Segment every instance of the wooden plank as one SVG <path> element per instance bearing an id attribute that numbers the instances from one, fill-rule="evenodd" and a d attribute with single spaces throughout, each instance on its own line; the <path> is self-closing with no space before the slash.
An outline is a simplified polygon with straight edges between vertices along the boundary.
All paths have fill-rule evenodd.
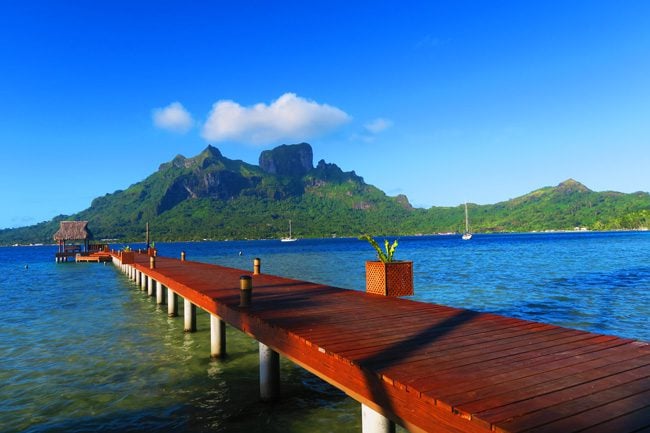
<path id="1" fill-rule="evenodd" d="M 633 431 L 639 433 L 646 433 L 650 432 L 650 424 L 648 420 L 650 417 L 650 407 L 645 407 L 639 410 L 629 413 L 624 416 L 618 417 L 581 431 L 583 433 L 601 433 L 624 432 L 628 432 Z"/>
<path id="2" fill-rule="evenodd" d="M 453 399 L 455 395 L 469 396 L 484 387 L 491 389 L 496 385 L 500 385 L 509 380 L 525 377 L 558 367 L 552 363 L 553 359 L 545 359 L 539 356 L 534 348 L 526 353 L 528 357 L 513 361 L 508 357 L 501 357 L 498 352 L 484 352 L 463 358 L 441 359 L 432 358 L 428 364 L 418 363 L 422 367 L 418 370 L 414 370 L 407 364 L 401 372 L 399 365 L 391 369 L 391 377 L 409 390 L 417 390 L 422 393 L 434 395 L 437 400 L 448 398 Z M 560 356 L 555 361 L 564 359 L 568 356 Z"/>
<path id="3" fill-rule="evenodd" d="M 645 367 L 606 377 L 599 380 L 588 382 L 563 390 L 558 393 L 547 394 L 519 402 L 515 407 L 511 406 L 504 411 L 490 416 L 501 415 L 501 419 L 494 422 L 503 431 L 522 431 L 534 428 L 556 420 L 600 406 L 608 402 L 625 398 L 650 389 L 650 381 L 648 377 L 650 367 Z M 548 410 L 552 408 L 552 413 Z"/>
<path id="4" fill-rule="evenodd" d="M 474 382 L 481 385 L 476 387 L 471 393 L 459 393 L 455 390 L 445 394 L 440 392 L 440 397 L 457 405 L 475 402 L 503 393 L 507 393 L 512 396 L 511 389 L 521 390 L 522 385 L 539 382 L 547 386 L 549 381 L 559 377 L 573 377 L 583 376 L 591 369 L 597 369 L 607 365 L 617 370 L 626 366 L 636 368 L 639 364 L 643 365 L 644 359 L 639 352 L 633 351 L 626 353 L 621 351 L 619 346 L 610 348 L 600 351 L 591 352 L 542 364 L 523 367 L 517 364 L 511 365 L 511 371 L 500 378 L 499 383 L 481 382 Z M 622 359 L 629 362 L 617 362 Z M 634 358 L 641 358 L 636 363 Z"/>
<path id="5" fill-rule="evenodd" d="M 598 381 L 613 375 L 619 374 L 634 366 L 629 363 L 620 363 L 616 365 L 608 365 L 588 371 L 584 374 L 573 373 L 569 370 L 564 370 L 561 375 L 549 375 L 548 379 L 543 375 L 538 376 L 528 383 L 522 383 L 520 389 L 512 388 L 510 392 L 492 396 L 472 403 L 456 406 L 457 410 L 468 416 L 479 418 L 488 423 L 493 424 L 520 416 L 536 409 L 540 403 L 545 405 L 545 409 L 552 406 L 565 403 L 573 398 L 576 393 L 580 393 L 583 385 L 587 384 L 595 389 Z M 636 366 L 642 366 L 648 361 L 637 358 Z M 592 393 L 590 397 L 593 401 L 596 397 Z"/>
<path id="6" fill-rule="evenodd" d="M 362 320 L 366 316 L 360 316 L 359 320 L 367 330 L 360 338 L 358 332 L 323 341 L 332 350 L 342 350 L 353 341 L 359 347 L 364 345 L 366 341 L 374 343 L 390 344 L 408 339 L 424 340 L 435 337 L 439 344 L 452 344 L 456 345 L 469 344 L 485 341 L 489 338 L 506 338 L 510 335 L 532 332 L 536 329 L 549 329 L 549 325 L 503 320 L 482 321 L 471 327 L 462 327 L 454 326 L 453 316 L 446 315 L 438 319 L 425 322 L 417 315 L 414 320 L 411 315 L 400 321 L 399 333 L 386 326 L 398 318 L 391 317 L 386 321 L 378 322 Z M 369 327 L 378 326 L 374 329 Z M 444 333 L 440 331 L 449 331 Z"/>
<path id="7" fill-rule="evenodd" d="M 479 357 L 472 358 L 464 365 L 459 365 L 445 371 L 447 378 L 451 379 L 449 384 L 438 383 L 427 385 L 425 381 L 430 380 L 431 374 L 418 379 L 411 380 L 406 376 L 404 382 L 410 384 L 419 381 L 425 384 L 414 383 L 422 392 L 435 391 L 435 395 L 440 399 L 453 399 L 455 395 L 474 395 L 479 390 L 486 387 L 493 390 L 499 385 L 509 381 L 555 369 L 559 365 L 567 365 L 563 361 L 577 359 L 577 363 L 581 362 L 579 356 L 584 354 L 622 345 L 617 337 L 607 337 L 611 340 L 598 344 L 592 344 L 597 342 L 600 336 L 574 336 L 567 338 L 550 342 L 540 345 L 535 345 L 528 351 L 516 356 L 495 359 L 489 364 Z M 409 372 L 406 368 L 402 371 L 396 368 L 395 380 L 402 380 L 398 374 Z"/>
<path id="8" fill-rule="evenodd" d="M 586 428 L 594 428 L 602 424 L 610 422 L 618 418 L 626 418 L 621 425 L 640 424 L 647 423 L 647 419 L 638 419 L 639 415 L 643 416 L 648 414 L 648 406 L 650 402 L 650 391 L 646 391 L 626 398 L 617 400 L 561 419 L 527 431 L 533 433 L 549 433 L 564 432 L 569 433 L 582 431 Z"/>

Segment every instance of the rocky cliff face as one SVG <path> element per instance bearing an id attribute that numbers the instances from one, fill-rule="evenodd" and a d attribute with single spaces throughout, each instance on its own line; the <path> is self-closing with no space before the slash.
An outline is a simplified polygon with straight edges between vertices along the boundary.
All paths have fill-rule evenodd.
<path id="1" fill-rule="evenodd" d="M 167 188 L 161 200 L 157 209 L 157 213 L 159 214 L 174 207 L 185 200 L 197 198 L 210 198 L 224 200 L 228 200 L 238 196 L 244 189 L 253 188 L 259 183 L 260 177 L 247 177 L 235 172 L 224 170 L 184 175 L 178 178 Z"/>
<path id="2" fill-rule="evenodd" d="M 313 169 L 313 152 L 311 146 L 305 143 L 290 145 L 282 145 L 271 150 L 263 151 L 259 158 L 259 166 L 266 173 L 275 175 L 291 177 L 302 177 Z"/>
<path id="3" fill-rule="evenodd" d="M 304 195 L 306 187 L 324 188 L 330 185 L 350 183 L 349 190 L 359 189 L 364 180 L 353 172 L 344 172 L 335 164 L 331 164 L 321 160 L 317 167 L 313 167 L 313 151 L 308 143 L 284 145 L 262 152 L 259 158 L 260 167 L 224 157 L 217 148 L 209 146 L 197 156 L 190 158 L 179 155 L 169 162 L 161 165 L 159 171 L 151 178 L 144 182 L 146 188 L 150 193 L 144 193 L 143 200 L 148 195 L 156 200 L 155 214 L 159 215 L 190 199 L 205 198 L 227 201 L 242 196 L 248 196 L 280 200 Z"/>
<path id="4" fill-rule="evenodd" d="M 159 172 L 163 177 L 169 177 L 171 181 L 165 189 L 156 209 L 159 214 L 171 209 L 185 200 L 199 198 L 210 198 L 222 200 L 228 200 L 238 196 L 246 189 L 255 188 L 261 181 L 260 173 L 255 173 L 255 167 L 251 166 L 240 161 L 234 161 L 224 157 L 216 147 L 208 146 L 205 150 L 195 157 L 191 158 L 186 158 L 179 154 L 171 162 L 161 165 Z"/>

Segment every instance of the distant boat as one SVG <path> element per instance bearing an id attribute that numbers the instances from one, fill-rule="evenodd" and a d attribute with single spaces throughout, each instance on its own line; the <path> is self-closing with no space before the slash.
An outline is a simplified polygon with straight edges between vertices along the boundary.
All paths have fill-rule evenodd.
<path id="1" fill-rule="evenodd" d="M 469 226 L 468 213 L 467 203 L 465 203 L 465 232 L 462 236 L 462 240 L 469 240 L 471 239 L 473 235 L 472 234 L 469 230 Z"/>
<path id="2" fill-rule="evenodd" d="M 289 220 L 289 235 L 290 236 L 281 238 L 281 242 L 293 242 L 297 240 L 297 238 L 293 238 L 292 235 L 292 229 L 291 220 Z"/>

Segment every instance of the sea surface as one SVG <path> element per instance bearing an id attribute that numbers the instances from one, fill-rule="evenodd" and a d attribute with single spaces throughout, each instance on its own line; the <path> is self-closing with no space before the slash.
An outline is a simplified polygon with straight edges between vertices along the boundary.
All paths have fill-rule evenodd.
<path id="1" fill-rule="evenodd" d="M 54 264 L 54 246 L 0 247 L 0 432 L 253 432 L 360 432 L 360 404 L 288 361 L 282 359 L 282 399 L 274 404 L 261 404 L 258 399 L 257 342 L 228 327 L 228 359 L 217 361 L 209 359 L 209 316 L 204 311 L 198 314 L 198 333 L 184 334 L 182 318 L 167 318 L 166 307 L 160 308 L 111 264 Z M 396 258 L 414 261 L 415 300 L 490 312 L 601 333 L 650 341 L 650 232 L 623 232 L 619 233 L 582 233 L 475 235 L 471 241 L 461 241 L 459 236 L 400 237 Z M 183 249 L 191 259 L 251 270 L 253 257 L 261 257 L 263 272 L 359 290 L 364 290 L 364 261 L 375 258 L 368 244 L 355 239 L 300 240 L 286 244 L 276 240 L 156 244 L 160 255 L 178 257 Z"/>

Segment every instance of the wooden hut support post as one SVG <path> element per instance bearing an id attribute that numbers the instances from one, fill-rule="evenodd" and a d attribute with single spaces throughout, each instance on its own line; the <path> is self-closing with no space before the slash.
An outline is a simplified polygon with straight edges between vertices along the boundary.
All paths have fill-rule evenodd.
<path id="1" fill-rule="evenodd" d="M 362 433 L 395 433 L 396 429 L 394 423 L 384 416 L 366 405 L 362 404 L 361 406 L 362 418 Z"/>
<path id="2" fill-rule="evenodd" d="M 260 342 L 259 345 L 259 357 L 260 363 L 259 367 L 260 385 L 260 397 L 262 401 L 272 401 L 278 399 L 280 392 L 280 379 L 279 358 L 279 354 L 269 347 Z"/>
<path id="3" fill-rule="evenodd" d="M 211 323 L 211 358 L 223 358 L 226 354 L 226 327 L 225 322 L 221 320 L 218 316 L 212 314 L 210 315 Z"/>

